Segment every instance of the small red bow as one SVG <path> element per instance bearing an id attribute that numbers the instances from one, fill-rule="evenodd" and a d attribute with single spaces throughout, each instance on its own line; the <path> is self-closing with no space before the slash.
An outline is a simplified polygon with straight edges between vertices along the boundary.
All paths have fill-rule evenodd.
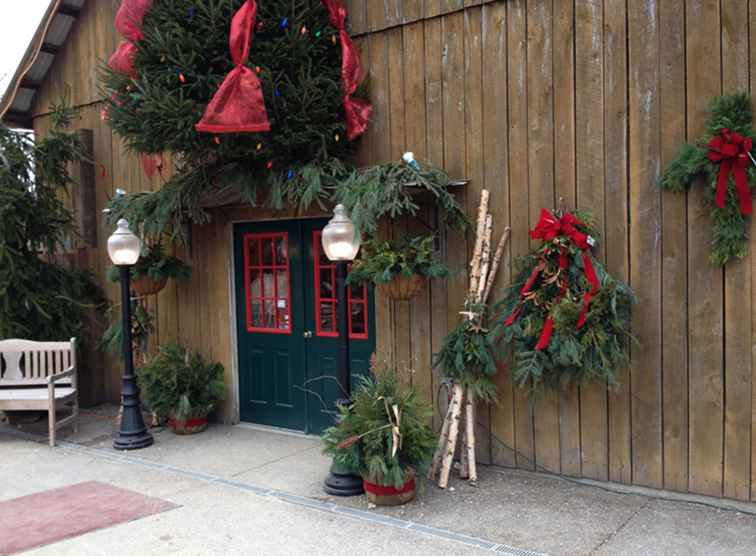
<path id="1" fill-rule="evenodd" d="M 589 250 L 591 243 L 589 236 L 576 228 L 584 223 L 567 211 L 559 218 L 546 209 L 542 209 L 539 221 L 530 234 L 531 239 L 540 239 L 547 243 L 553 242 L 557 237 L 566 236 L 582 253 L 585 276 L 591 286 L 590 290 L 583 295 L 583 306 L 576 327 L 580 329 L 585 323 L 590 302 L 600 289 L 600 285 L 595 272 Z M 517 319 L 535 281 L 545 268 L 545 263 L 543 259 L 536 267 L 521 291 L 521 301 L 505 321 L 506 326 L 512 325 Z M 542 350 L 549 346 L 555 323 L 550 315 L 546 319 L 538 342 L 535 350 Z M 559 252 L 560 257 L 559 262 L 560 272 L 566 271 L 568 263 L 566 250 L 562 247 Z M 567 291 L 566 277 L 560 281 L 560 291 L 554 302 L 558 303 Z"/>
<path id="2" fill-rule="evenodd" d="M 708 157 L 712 162 L 721 163 L 718 176 L 715 201 L 719 208 L 724 208 L 726 200 L 730 173 L 734 174 L 736 190 L 739 198 L 741 214 L 752 214 L 752 203 L 746 175 L 746 169 L 749 163 L 749 154 L 753 146 L 752 139 L 732 131 L 727 128 L 722 128 L 719 134 L 713 137 L 709 143 Z"/>

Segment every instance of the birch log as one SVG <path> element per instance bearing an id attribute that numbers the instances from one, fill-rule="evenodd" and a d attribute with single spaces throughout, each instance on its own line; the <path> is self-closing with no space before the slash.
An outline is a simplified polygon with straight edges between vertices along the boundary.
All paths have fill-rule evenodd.
<path id="1" fill-rule="evenodd" d="M 472 258 L 470 265 L 471 267 L 469 291 L 469 297 L 473 297 L 477 293 L 478 285 L 480 278 L 480 261 L 488 211 L 489 191 L 484 188 L 481 192 L 481 198 L 478 212 L 476 234 L 476 240 Z"/>
<path id="2" fill-rule="evenodd" d="M 494 284 L 496 276 L 503 256 L 504 250 L 509 238 L 511 227 L 506 227 L 501 237 L 497 247 L 488 277 L 486 287 L 481 300 L 481 303 L 485 304 L 486 303 Z"/>
<path id="3" fill-rule="evenodd" d="M 463 448 L 467 453 L 468 476 L 470 484 L 477 485 L 477 472 L 475 446 L 475 403 L 471 387 L 468 386 L 465 395 L 465 436 L 467 440 L 466 444 Z"/>
<path id="4" fill-rule="evenodd" d="M 481 303 L 484 291 L 487 283 L 487 279 L 489 271 L 490 254 L 491 248 L 491 239 L 493 222 L 493 218 L 491 214 L 487 214 L 483 240 L 481 262 L 480 277 L 477 291 L 475 292 L 474 303 Z"/>
<path id="5" fill-rule="evenodd" d="M 438 485 L 444 489 L 447 487 L 456 446 L 459 429 L 462 405 L 463 389 L 459 384 L 454 384 L 451 405 L 451 411 L 448 435 L 445 451 L 442 459 L 442 463 Z"/>
<path id="6" fill-rule="evenodd" d="M 467 479 L 469 476 L 469 467 L 467 459 L 468 455 L 466 447 L 467 445 L 467 437 L 466 428 L 462 427 L 461 431 L 460 452 L 459 457 L 460 455 L 459 475 L 461 479 Z M 463 418 L 464 420 L 464 401 L 463 404 Z"/>
<path id="7" fill-rule="evenodd" d="M 449 403 L 442 426 L 438 445 L 433 457 L 431 464 L 428 471 L 428 479 L 433 480 L 437 472 L 448 441 L 448 434 L 452 410 L 452 404 Z"/>

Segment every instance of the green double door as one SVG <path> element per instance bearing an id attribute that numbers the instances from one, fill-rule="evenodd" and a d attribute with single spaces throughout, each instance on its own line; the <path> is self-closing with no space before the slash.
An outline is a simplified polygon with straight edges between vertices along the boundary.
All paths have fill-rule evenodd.
<path id="1" fill-rule="evenodd" d="M 322 252 L 319 234 L 327 222 L 326 218 L 247 223 L 234 225 L 234 247 L 240 410 L 240 417 L 243 421 L 318 433 L 334 422 L 335 401 L 342 398 L 338 382 L 337 354 L 338 344 L 336 275 L 335 267 Z M 375 348 L 374 303 L 372 287 L 351 287 L 348 293 L 352 385 L 358 375 L 368 373 L 370 357 Z"/>

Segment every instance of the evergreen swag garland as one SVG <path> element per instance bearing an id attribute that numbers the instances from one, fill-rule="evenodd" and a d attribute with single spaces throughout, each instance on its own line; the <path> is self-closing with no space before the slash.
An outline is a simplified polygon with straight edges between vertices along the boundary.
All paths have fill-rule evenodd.
<path id="1" fill-rule="evenodd" d="M 684 191 L 696 177 L 703 175 L 707 178 L 706 196 L 711 206 L 713 229 L 711 260 L 714 264 L 723 265 L 733 258 L 742 258 L 747 254 L 748 228 L 747 216 L 752 213 L 750 191 L 756 181 L 756 171 L 750 152 L 755 138 L 752 126 L 751 98 L 746 94 L 732 94 L 713 98 L 704 136 L 695 144 L 683 144 L 678 156 L 666 169 L 658 182 L 662 188 L 678 192 Z"/>
<path id="2" fill-rule="evenodd" d="M 605 381 L 610 385 L 617 384 L 616 371 L 628 364 L 627 348 L 630 338 L 631 307 L 635 301 L 634 293 L 628 286 L 612 277 L 590 254 L 590 248 L 595 242 L 596 235 L 586 214 L 552 214 L 544 210 L 539 223 L 530 234 L 532 239 L 542 239 L 544 244 L 519 260 L 517 275 L 506 297 L 494 307 L 497 323 L 492 333 L 514 349 L 513 379 L 519 386 L 559 388 L 595 380 Z"/>

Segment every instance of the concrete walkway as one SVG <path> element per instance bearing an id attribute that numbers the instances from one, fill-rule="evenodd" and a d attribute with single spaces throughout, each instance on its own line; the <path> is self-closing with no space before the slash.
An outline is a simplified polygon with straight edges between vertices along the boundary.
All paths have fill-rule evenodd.
<path id="1" fill-rule="evenodd" d="M 456 481 L 447 492 L 428 484 L 415 502 L 402 508 L 369 508 L 363 497 L 344 499 L 327 497 L 320 488 L 330 463 L 321 453 L 318 438 L 243 427 L 214 426 L 200 436 L 180 437 L 166 431 L 155 431 L 155 446 L 138 452 L 122 453 L 112 450 L 113 407 L 85 412 L 78 435 L 65 435 L 58 449 L 47 448 L 42 437 L 45 422 L 15 427 L 0 424 L 0 502 L 57 487 L 96 480 L 175 503 L 179 508 L 39 548 L 26 554 L 204 554 L 481 554 L 486 553 L 576 555 L 580 554 L 749 555 L 756 554 L 756 506 L 742 506 L 746 513 L 637 495 L 620 494 L 551 476 L 484 467 L 478 489 Z"/>

